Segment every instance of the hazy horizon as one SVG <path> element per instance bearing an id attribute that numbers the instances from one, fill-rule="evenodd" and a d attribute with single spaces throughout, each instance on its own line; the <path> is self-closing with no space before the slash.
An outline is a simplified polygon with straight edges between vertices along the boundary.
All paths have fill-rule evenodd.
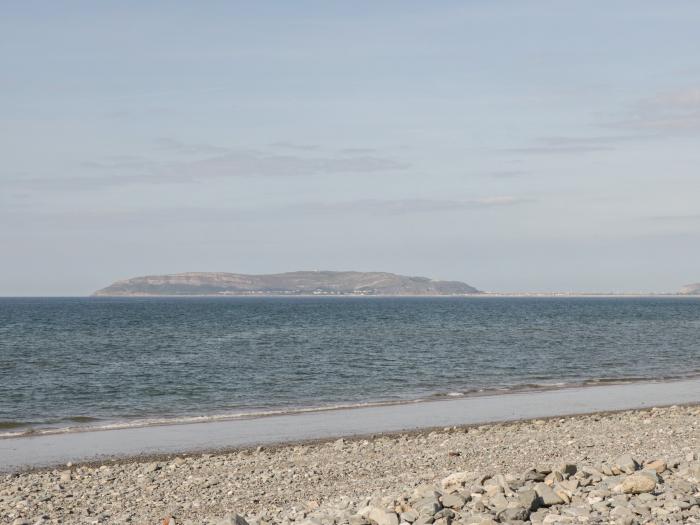
<path id="1" fill-rule="evenodd" d="M 486 291 L 671 292 L 700 279 L 700 177 L 697 172 L 700 159 L 700 4 L 688 1 L 670 3 L 621 1 L 613 4 L 521 2 L 264 3 L 26 2 L 4 4 L 0 25 L 0 153 L 0 296 L 86 295 L 117 280 L 141 275 L 205 271 L 261 274 L 313 269 L 379 271 L 461 281 Z"/>

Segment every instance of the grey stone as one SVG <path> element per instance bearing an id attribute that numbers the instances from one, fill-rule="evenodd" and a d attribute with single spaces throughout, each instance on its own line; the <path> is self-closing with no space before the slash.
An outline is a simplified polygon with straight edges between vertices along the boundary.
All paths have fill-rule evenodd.
<path id="1" fill-rule="evenodd" d="M 433 515 L 442 509 L 442 505 L 437 498 L 427 497 L 429 498 L 424 498 L 417 501 L 411 506 L 421 515 Z"/>
<path id="2" fill-rule="evenodd" d="M 610 516 L 617 518 L 634 518 L 635 516 L 633 511 L 627 507 L 621 506 L 615 508 L 610 512 Z"/>
<path id="3" fill-rule="evenodd" d="M 614 465 L 620 472 L 630 474 L 636 471 L 639 465 L 637 461 L 629 454 L 625 454 L 615 459 Z"/>
<path id="4" fill-rule="evenodd" d="M 463 487 L 467 482 L 473 480 L 474 476 L 467 472 L 457 472 L 452 474 L 441 480 L 441 484 L 442 488 L 448 492 L 456 491 Z"/>
<path id="5" fill-rule="evenodd" d="M 466 498 L 459 494 L 448 494 L 441 497 L 442 506 L 456 509 L 460 509 L 464 506 L 466 502 Z"/>
<path id="6" fill-rule="evenodd" d="M 523 473 L 522 478 L 526 481 L 543 481 L 548 476 L 544 472 L 540 472 L 532 468 L 528 470 Z"/>
<path id="7" fill-rule="evenodd" d="M 521 490 L 517 495 L 518 501 L 520 505 L 528 510 L 533 511 L 537 510 L 539 507 L 540 500 L 538 495 L 536 491 L 532 489 Z"/>
<path id="8" fill-rule="evenodd" d="M 538 495 L 541 501 L 541 505 L 547 507 L 554 505 L 565 503 L 549 486 L 544 483 L 539 483 L 535 485 L 534 489 Z"/>
<path id="9" fill-rule="evenodd" d="M 497 517 L 500 522 L 511 522 L 515 520 L 524 521 L 528 519 L 530 514 L 530 511 L 522 507 L 510 507 L 500 511 L 497 515 Z"/>
<path id="10" fill-rule="evenodd" d="M 545 478 L 544 482 L 550 486 L 557 482 L 561 481 L 565 478 L 564 477 L 561 472 L 556 471 L 554 471 L 549 474 Z"/>
<path id="11" fill-rule="evenodd" d="M 563 475 L 561 476 L 568 477 L 574 475 L 577 471 L 577 465 L 569 463 L 565 463 L 558 466 L 553 470 Z"/>
<path id="12" fill-rule="evenodd" d="M 240 515 L 236 513 L 226 515 L 222 520 L 220 520 L 218 525 L 249 525 L 246 519 Z"/>
<path id="13" fill-rule="evenodd" d="M 436 521 L 443 518 L 450 520 L 455 517 L 455 512 L 451 509 L 447 508 L 443 508 L 443 509 L 433 515 L 434 520 Z"/>
<path id="14" fill-rule="evenodd" d="M 369 519 L 378 525 L 399 525 L 399 521 L 396 513 L 387 511 L 387 510 L 376 507 L 373 507 L 369 512 L 367 516 Z"/>
<path id="15" fill-rule="evenodd" d="M 592 508 L 588 505 L 572 505 L 562 509 L 562 513 L 575 517 L 586 517 L 590 515 Z"/>
<path id="16" fill-rule="evenodd" d="M 489 501 L 490 506 L 494 508 L 498 512 L 504 509 L 508 506 L 508 500 L 503 494 L 499 493 L 492 497 Z"/>
<path id="17" fill-rule="evenodd" d="M 419 500 L 425 498 L 432 498 L 436 499 L 441 496 L 441 492 L 433 485 L 420 485 L 413 490 L 412 497 L 415 500 Z"/>

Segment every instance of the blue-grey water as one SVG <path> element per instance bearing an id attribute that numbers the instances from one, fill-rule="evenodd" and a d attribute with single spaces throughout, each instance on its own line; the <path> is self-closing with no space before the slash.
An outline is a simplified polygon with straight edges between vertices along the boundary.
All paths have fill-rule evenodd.
<path id="1" fill-rule="evenodd" d="M 0 298 L 0 434 L 173 420 L 264 412 L 281 412 L 332 406 L 410 400 L 502 390 L 522 390 L 619 381 L 658 380 L 700 376 L 700 298 L 250 298 Z"/>

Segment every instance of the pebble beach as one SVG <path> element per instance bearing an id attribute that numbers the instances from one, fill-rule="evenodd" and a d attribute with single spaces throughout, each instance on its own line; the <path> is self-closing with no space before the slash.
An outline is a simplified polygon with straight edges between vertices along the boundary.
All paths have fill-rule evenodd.
<path id="1" fill-rule="evenodd" d="M 187 455 L 108 461 L 98 464 L 70 464 L 56 468 L 3 474 L 0 478 L 0 523 L 18 525 L 65 523 L 291 525 L 439 525 L 511 523 L 616 523 L 625 524 L 700 523 L 700 406 L 692 405 L 439 429 Z"/>

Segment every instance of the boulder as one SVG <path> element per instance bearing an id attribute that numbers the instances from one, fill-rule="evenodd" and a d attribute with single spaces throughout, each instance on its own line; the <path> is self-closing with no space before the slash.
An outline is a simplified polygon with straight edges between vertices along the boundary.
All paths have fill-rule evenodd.
<path id="1" fill-rule="evenodd" d="M 453 492 L 458 490 L 462 488 L 465 484 L 473 479 L 473 475 L 467 472 L 457 472 L 452 474 L 441 480 L 441 485 L 444 490 L 448 492 Z"/>
<path id="2" fill-rule="evenodd" d="M 514 521 L 524 521 L 528 519 L 530 514 L 529 510 L 522 507 L 510 507 L 505 509 L 498 513 L 497 517 L 500 522 L 504 523 L 508 523 Z"/>
<path id="3" fill-rule="evenodd" d="M 399 525 L 399 520 L 397 515 L 393 512 L 383 509 L 376 507 L 372 507 L 368 512 L 367 516 L 370 520 L 378 525 Z"/>
<path id="4" fill-rule="evenodd" d="M 667 468 L 666 462 L 660 459 L 656 459 L 645 464 L 644 469 L 651 469 L 655 471 L 659 474 L 662 474 Z"/>
<path id="5" fill-rule="evenodd" d="M 551 487 L 544 483 L 539 483 L 535 485 L 534 489 L 539 497 L 541 505 L 547 507 L 564 503 L 564 502 L 554 491 Z"/>
<path id="6" fill-rule="evenodd" d="M 419 500 L 412 505 L 415 510 L 422 516 L 432 516 L 442 509 L 442 505 L 437 498 L 430 497 Z"/>
<path id="7" fill-rule="evenodd" d="M 460 494 L 454 493 L 452 494 L 447 494 L 441 498 L 442 506 L 455 509 L 460 509 L 464 506 L 467 501 L 465 497 Z"/>
<path id="8" fill-rule="evenodd" d="M 219 521 L 218 525 L 249 525 L 246 519 L 240 515 L 236 513 L 232 513 L 226 515 L 223 519 Z"/>
<path id="9" fill-rule="evenodd" d="M 625 473 L 630 474 L 636 471 L 639 465 L 637 461 L 629 454 L 624 454 L 616 459 L 613 466 L 613 473 Z M 615 472 L 616 469 L 619 472 Z"/>
<path id="10" fill-rule="evenodd" d="M 622 482 L 620 486 L 621 491 L 626 494 L 636 494 L 652 492 L 656 486 L 656 481 L 650 476 L 643 474 L 633 474 L 626 477 Z"/>
<path id="11" fill-rule="evenodd" d="M 539 506 L 539 497 L 536 491 L 532 489 L 528 489 L 520 491 L 517 495 L 518 502 L 522 507 L 530 511 L 535 511 Z"/>
<path id="12" fill-rule="evenodd" d="M 506 497 L 501 493 L 499 493 L 490 498 L 489 504 L 497 513 L 507 508 L 509 503 Z"/>
<path id="13" fill-rule="evenodd" d="M 535 469 L 529 469 L 522 475 L 522 479 L 526 481 L 532 481 L 541 482 L 545 480 L 547 474 L 546 474 Z"/>
<path id="14" fill-rule="evenodd" d="M 556 467 L 553 471 L 560 473 L 564 478 L 574 475 L 577 471 L 577 465 L 569 463 L 565 463 Z"/>
<path id="15" fill-rule="evenodd" d="M 438 498 L 442 495 L 436 486 L 432 485 L 424 484 L 420 485 L 414 489 L 412 495 L 412 499 L 417 500 L 429 497 Z"/>

